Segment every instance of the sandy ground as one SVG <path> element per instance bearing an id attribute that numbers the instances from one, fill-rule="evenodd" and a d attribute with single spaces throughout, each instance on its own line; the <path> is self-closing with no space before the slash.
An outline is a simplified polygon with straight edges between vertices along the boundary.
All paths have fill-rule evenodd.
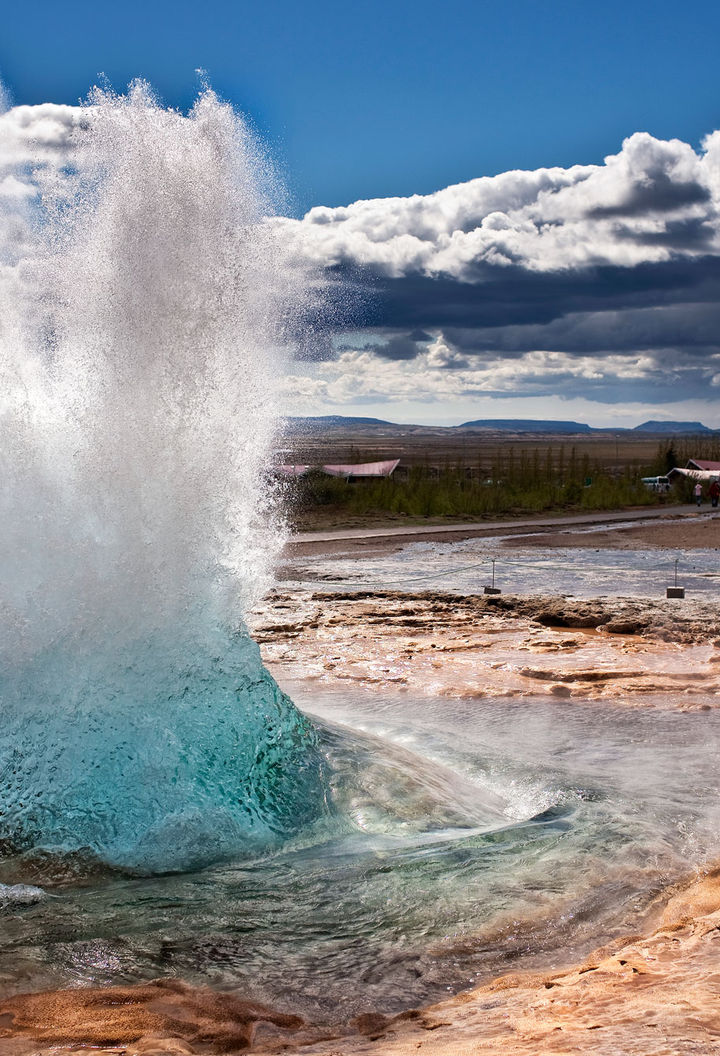
<path id="1" fill-rule="evenodd" d="M 579 963 L 548 975 L 519 972 L 436 1005 L 390 1018 L 366 1014 L 332 1035 L 274 1011 L 178 982 L 24 995 L 0 1002 L 0 1056 L 68 1056 L 82 1046 L 122 1056 L 223 1052 L 306 1053 L 310 1056 L 480 1056 L 530 1056 L 588 1054 L 595 1056 L 705 1056 L 720 1051 L 720 871 L 692 876 L 660 898 L 639 934 L 620 939 Z M 600 599 L 585 602 L 545 597 L 467 596 L 381 592 L 336 594 L 277 589 L 253 615 L 252 624 L 269 667 L 282 682 L 301 676 L 336 686 L 352 681 L 363 686 L 450 695 L 488 692 L 509 697 L 537 693 L 606 702 L 607 706 L 704 710 L 720 706 L 720 608 L 713 601 Z M 716 548 L 720 545 L 720 520 L 700 514 L 662 522 L 581 533 L 556 525 L 531 540 L 541 546 Z M 287 561 L 308 552 L 298 544 L 288 550 Z M 398 546 L 395 540 L 370 542 L 369 549 Z M 523 534 L 508 532 L 507 546 Z"/>

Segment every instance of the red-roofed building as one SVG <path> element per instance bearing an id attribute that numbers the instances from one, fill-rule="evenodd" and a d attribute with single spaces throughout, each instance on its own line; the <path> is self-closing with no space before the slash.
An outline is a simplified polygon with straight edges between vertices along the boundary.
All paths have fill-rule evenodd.
<path id="1" fill-rule="evenodd" d="M 321 466 L 301 465 L 281 465 L 276 467 L 276 471 L 285 477 L 296 477 L 305 475 L 311 469 L 320 469 L 328 475 L 351 479 L 369 477 L 390 477 L 399 464 L 400 459 L 393 459 L 379 462 L 359 464 L 326 464 Z"/>
<path id="2" fill-rule="evenodd" d="M 667 476 L 671 478 L 674 476 L 682 476 L 691 478 L 697 481 L 710 481 L 716 479 L 720 479 L 720 461 L 716 461 L 695 459 L 690 459 L 687 463 L 685 468 L 675 467 L 668 472 Z"/>
<path id="3" fill-rule="evenodd" d="M 686 469 L 694 469 L 702 471 L 715 472 L 720 473 L 720 461 L 712 461 L 695 459 L 691 459 L 687 462 Z"/>

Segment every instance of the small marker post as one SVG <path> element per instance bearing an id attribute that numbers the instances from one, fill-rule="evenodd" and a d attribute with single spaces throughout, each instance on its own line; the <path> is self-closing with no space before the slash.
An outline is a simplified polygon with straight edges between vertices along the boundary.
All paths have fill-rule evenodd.
<path id="1" fill-rule="evenodd" d="M 685 597 L 685 591 L 684 587 L 678 587 L 678 568 L 679 558 L 675 558 L 674 579 L 674 586 L 670 586 L 666 588 L 666 598 L 679 598 L 681 599 Z"/>
<path id="2" fill-rule="evenodd" d="M 500 594 L 501 590 L 495 587 L 495 569 L 496 559 L 492 559 L 492 586 L 484 586 L 484 594 L 489 595 L 493 595 Z"/>

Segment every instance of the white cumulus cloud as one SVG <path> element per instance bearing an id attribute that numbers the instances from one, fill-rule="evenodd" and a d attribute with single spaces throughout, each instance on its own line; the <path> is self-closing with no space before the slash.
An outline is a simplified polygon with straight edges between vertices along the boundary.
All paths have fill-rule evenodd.
<path id="1" fill-rule="evenodd" d="M 431 277 L 444 276 L 473 283 L 482 277 L 482 265 L 514 265 L 537 271 L 563 270 L 605 264 L 631 267 L 642 262 L 667 260 L 673 255 L 720 249 L 718 206 L 720 199 L 720 132 L 708 137 L 700 154 L 679 140 L 661 141 L 644 132 L 626 138 L 619 153 L 605 158 L 604 164 L 508 172 L 455 185 L 425 196 L 364 200 L 339 208 L 315 207 L 300 220 L 283 220 L 300 253 L 332 265 L 353 263 L 392 277 L 416 273 Z M 702 244 L 687 245 L 687 232 L 702 233 Z"/>

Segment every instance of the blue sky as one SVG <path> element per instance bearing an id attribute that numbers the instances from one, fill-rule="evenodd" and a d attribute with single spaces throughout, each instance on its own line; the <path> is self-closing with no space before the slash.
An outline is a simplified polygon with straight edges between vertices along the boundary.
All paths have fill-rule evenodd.
<path id="1" fill-rule="evenodd" d="M 266 141 L 288 187 L 286 237 L 336 285 L 335 301 L 353 305 L 331 333 L 318 331 L 289 379 L 293 409 L 311 413 L 371 414 L 393 420 L 453 424 L 473 418 L 562 418 L 598 425 L 633 425 L 647 419 L 699 420 L 720 429 L 720 131 L 720 87 L 717 76 L 720 5 L 711 2 L 538 0 L 409 2 L 371 0 L 350 6 L 328 1 L 194 4 L 129 0 L 121 5 L 39 2 L 24 11 L 17 4 L 3 13 L 0 73 L 13 104 L 77 104 L 102 73 L 121 92 L 132 78 L 146 78 L 167 105 L 187 110 L 199 88 L 198 67 L 221 96 L 247 115 Z M 8 117 L 10 141 L 21 126 Z"/>
<path id="2" fill-rule="evenodd" d="M 16 103 L 76 103 L 103 72 L 119 91 L 135 76 L 147 78 L 169 106 L 188 107 L 196 90 L 195 68 L 204 67 L 219 93 L 252 116 L 284 170 L 298 211 L 317 204 L 337 205 L 363 198 L 431 192 L 453 183 L 510 169 L 595 162 L 618 149 L 624 137 L 640 129 L 661 138 L 679 137 L 694 145 L 718 123 L 717 42 L 720 37 L 720 4 L 636 0 L 589 3 L 580 0 L 505 0 L 448 0 L 444 2 L 380 0 L 345 5 L 327 0 L 199 3 L 127 0 L 122 4 L 42 1 L 31 5 L 6 5 L 0 49 L 0 72 Z"/>

